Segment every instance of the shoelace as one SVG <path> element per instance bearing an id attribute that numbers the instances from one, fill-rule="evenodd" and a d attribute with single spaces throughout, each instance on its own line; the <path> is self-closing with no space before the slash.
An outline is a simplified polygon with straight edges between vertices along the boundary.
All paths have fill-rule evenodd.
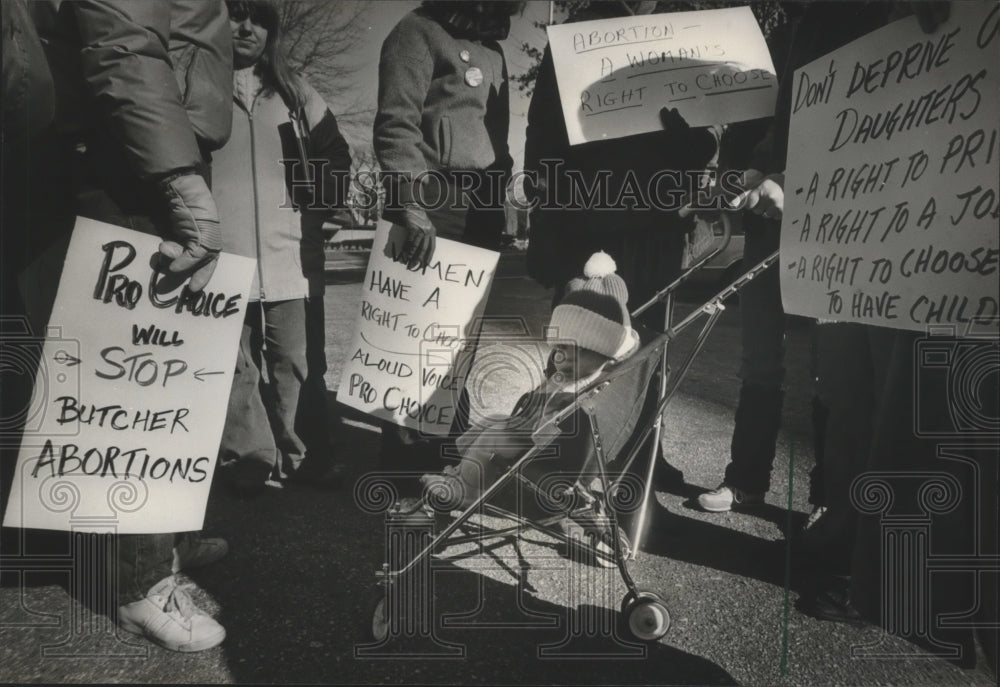
<path id="1" fill-rule="evenodd" d="M 190 620 L 196 613 L 197 609 L 186 589 L 194 586 L 192 585 L 176 585 L 172 590 L 163 608 L 164 612 L 168 613 L 177 612 L 186 620 Z"/>

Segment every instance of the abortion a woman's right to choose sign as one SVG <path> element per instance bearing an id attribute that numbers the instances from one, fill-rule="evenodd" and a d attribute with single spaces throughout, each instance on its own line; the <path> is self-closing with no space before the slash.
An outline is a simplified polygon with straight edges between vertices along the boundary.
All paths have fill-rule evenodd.
<path id="1" fill-rule="evenodd" d="M 930 326 L 951 325 L 961 334 L 973 320 L 992 320 L 992 332 L 996 330 L 1000 284 L 1000 199 L 997 194 L 1000 177 L 1000 36 L 1000 4 L 974 2 L 953 4 L 949 22 L 927 35 L 913 16 L 897 21 L 795 71 L 781 242 L 781 280 L 784 311 L 805 316 L 922 331 Z"/>

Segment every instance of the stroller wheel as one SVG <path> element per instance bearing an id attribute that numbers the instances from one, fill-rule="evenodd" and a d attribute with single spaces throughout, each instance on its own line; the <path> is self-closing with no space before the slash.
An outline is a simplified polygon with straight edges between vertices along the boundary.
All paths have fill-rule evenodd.
<path id="1" fill-rule="evenodd" d="M 373 610 L 371 625 L 371 635 L 376 641 L 381 642 L 386 640 L 389 633 L 389 615 L 388 610 L 387 595 L 383 592 L 379 597 Z"/>
<path id="2" fill-rule="evenodd" d="M 636 639 L 646 642 L 655 642 L 664 636 L 670 628 L 671 622 L 670 614 L 660 597 L 652 592 L 640 591 L 634 597 L 630 594 L 623 599 L 622 610 L 630 632 Z"/>

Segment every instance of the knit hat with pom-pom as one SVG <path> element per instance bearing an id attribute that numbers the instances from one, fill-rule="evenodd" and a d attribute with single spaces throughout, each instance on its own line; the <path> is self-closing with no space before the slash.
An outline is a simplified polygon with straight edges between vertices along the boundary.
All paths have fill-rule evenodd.
<path id="1" fill-rule="evenodd" d="M 568 283 L 567 292 L 560 303 L 554 308 L 550 322 L 549 339 L 573 340 L 579 346 L 611 358 L 617 353 L 627 337 L 631 324 L 627 308 L 628 294 L 624 281 L 615 273 L 616 265 L 612 257 L 602 251 L 591 256 L 584 268 L 584 276 L 575 278 Z"/>

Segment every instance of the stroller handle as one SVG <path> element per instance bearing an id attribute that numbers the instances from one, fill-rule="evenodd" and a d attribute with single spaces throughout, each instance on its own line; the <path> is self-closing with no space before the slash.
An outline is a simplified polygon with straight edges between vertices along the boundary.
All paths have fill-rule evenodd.
<path id="1" fill-rule="evenodd" d="M 722 240 L 718 246 L 694 262 L 673 281 L 655 294 L 648 300 L 631 313 L 631 318 L 636 318 L 657 303 L 663 301 L 668 295 L 672 293 L 694 273 L 725 250 L 728 246 L 732 237 L 732 218 L 728 212 L 720 212 L 719 217 L 719 223 L 723 230 Z"/>
<path id="2" fill-rule="evenodd" d="M 680 322 L 660 334 L 634 354 L 623 360 L 611 363 L 599 377 L 580 389 L 577 403 L 571 404 L 554 415 L 537 430 L 540 432 L 558 425 L 574 411 L 574 407 L 595 395 L 609 383 L 616 378 L 627 373 L 653 356 L 659 356 L 661 347 L 676 337 L 703 314 L 722 309 L 722 301 L 737 293 L 741 288 L 777 262 L 779 253 L 776 251 L 748 270 L 731 284 L 720 291 L 703 305 L 692 312 Z M 663 290 L 660 294 L 666 294 L 682 280 L 678 280 Z M 658 300 L 655 296 L 653 301 Z"/>

